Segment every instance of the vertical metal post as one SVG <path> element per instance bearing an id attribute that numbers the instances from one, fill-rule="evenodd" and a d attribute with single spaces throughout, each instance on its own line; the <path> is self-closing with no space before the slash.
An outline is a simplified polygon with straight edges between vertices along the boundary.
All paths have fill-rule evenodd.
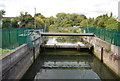
<path id="1" fill-rule="evenodd" d="M 104 30 L 104 40 L 106 40 L 106 37 L 105 39 L 106 35 L 106 30 Z"/>
<path id="2" fill-rule="evenodd" d="M 0 28 L 2 28 L 2 14 L 0 14 Z"/>
<path id="3" fill-rule="evenodd" d="M 118 20 L 120 23 L 120 0 L 118 3 Z M 118 30 L 120 28 L 119 26 Z"/>
<path id="4" fill-rule="evenodd" d="M 10 35 L 11 33 L 10 34 L 11 30 L 9 29 L 8 28 L 9 36 L 9 45 L 11 42 L 10 38 L 11 39 Z"/>
<path id="5" fill-rule="evenodd" d="M 17 43 L 18 41 L 18 29 L 16 29 L 16 33 Z"/>
<path id="6" fill-rule="evenodd" d="M 46 31 L 46 19 L 45 21 L 45 25 L 44 32 Z"/>
<path id="7" fill-rule="evenodd" d="M 103 46 L 101 49 L 101 62 L 103 62 Z"/>
<path id="8" fill-rule="evenodd" d="M 34 13 L 35 11 L 34 18 L 34 23 L 36 29 L 36 17 L 35 16 L 36 12 L 36 8 L 34 8 Z"/>
<path id="9" fill-rule="evenodd" d="M 33 47 L 33 62 L 35 62 L 35 47 Z"/>

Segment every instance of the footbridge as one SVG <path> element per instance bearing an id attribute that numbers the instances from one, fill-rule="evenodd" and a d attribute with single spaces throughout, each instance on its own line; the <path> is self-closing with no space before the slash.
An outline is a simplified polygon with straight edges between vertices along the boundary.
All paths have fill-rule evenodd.
<path id="1" fill-rule="evenodd" d="M 94 33 L 41 33 L 41 36 L 94 36 Z"/>
<path id="2" fill-rule="evenodd" d="M 41 33 L 40 31 L 36 30 L 33 31 L 35 32 L 41 36 L 95 36 L 95 34 L 93 33 Z"/>

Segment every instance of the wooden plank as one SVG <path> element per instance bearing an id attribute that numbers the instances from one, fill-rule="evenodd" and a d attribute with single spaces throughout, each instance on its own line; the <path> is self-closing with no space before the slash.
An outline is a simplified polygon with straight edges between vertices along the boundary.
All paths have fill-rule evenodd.
<path id="1" fill-rule="evenodd" d="M 41 36 L 94 36 L 94 33 L 41 33 Z"/>

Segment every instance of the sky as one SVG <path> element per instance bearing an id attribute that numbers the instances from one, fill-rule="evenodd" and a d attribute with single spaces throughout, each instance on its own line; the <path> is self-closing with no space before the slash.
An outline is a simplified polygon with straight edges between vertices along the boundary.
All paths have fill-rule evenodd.
<path id="1" fill-rule="evenodd" d="M 88 17 L 96 17 L 100 15 L 108 13 L 109 15 L 112 12 L 114 16 L 114 17 L 118 17 L 118 3 L 120 0 L 0 0 L 0 10 L 3 9 L 7 12 L 6 13 L 5 17 L 12 17 L 19 16 L 20 14 L 20 12 L 27 12 L 31 14 L 33 16 L 35 12 L 34 8 L 36 8 L 36 13 L 40 13 L 46 17 L 53 16 L 57 15 L 56 14 L 61 12 L 70 13 L 84 14 Z"/>

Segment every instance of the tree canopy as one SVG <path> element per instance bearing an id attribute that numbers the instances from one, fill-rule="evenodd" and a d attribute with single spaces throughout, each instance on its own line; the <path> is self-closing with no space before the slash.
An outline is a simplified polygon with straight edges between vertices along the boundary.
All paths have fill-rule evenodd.
<path id="1" fill-rule="evenodd" d="M 78 14 L 74 13 L 70 14 L 71 13 L 67 13 L 61 12 L 63 13 L 58 13 L 57 12 L 56 17 L 50 16 L 51 17 L 46 17 L 40 13 L 36 13 L 34 16 L 34 17 L 27 12 L 21 12 L 19 16 L 15 17 L 12 18 L 12 19 L 8 17 L 6 18 L 5 16 L 3 19 L 3 28 L 6 27 L 11 27 L 9 26 L 14 27 L 36 27 L 34 26 L 39 27 L 72 27 L 76 26 L 83 27 L 88 27 L 86 26 L 91 27 L 103 28 L 110 29 L 118 29 L 119 24 L 116 18 L 114 18 L 112 12 L 108 17 L 108 14 L 104 14 L 99 16 L 95 18 L 87 18 L 86 15 L 82 14 Z M 5 15 L 5 11 L 4 10 L 0 10 L 0 14 L 2 14 L 2 16 Z"/>

